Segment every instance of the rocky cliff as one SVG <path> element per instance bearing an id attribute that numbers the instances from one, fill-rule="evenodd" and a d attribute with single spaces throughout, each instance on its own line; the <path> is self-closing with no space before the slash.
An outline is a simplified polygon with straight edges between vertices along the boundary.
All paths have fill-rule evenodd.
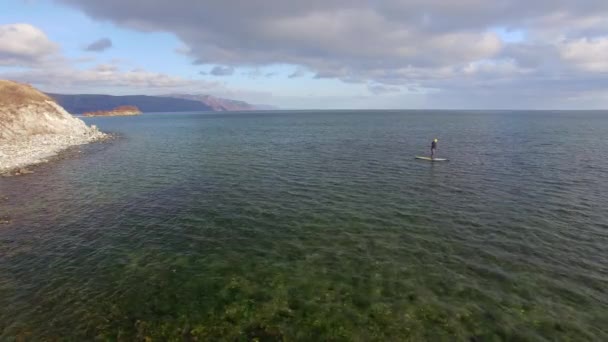
<path id="1" fill-rule="evenodd" d="M 6 80 L 0 80 L 0 173 L 19 167 L 40 162 L 66 148 L 73 145 L 77 145 L 104 138 L 105 134 L 99 132 L 95 126 L 88 127 L 83 121 L 73 117 L 49 97 L 28 85 Z"/>
<path id="2" fill-rule="evenodd" d="M 87 112 L 82 115 L 88 117 L 97 116 L 130 116 L 139 115 L 143 113 L 135 106 L 120 106 L 108 111 L 101 111 Z"/>

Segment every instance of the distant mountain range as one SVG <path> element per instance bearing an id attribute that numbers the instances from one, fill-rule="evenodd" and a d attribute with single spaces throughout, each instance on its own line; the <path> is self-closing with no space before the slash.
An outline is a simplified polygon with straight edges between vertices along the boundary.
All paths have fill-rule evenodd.
<path id="1" fill-rule="evenodd" d="M 208 95 L 174 94 L 159 96 L 135 95 L 120 96 L 89 94 L 56 94 L 48 93 L 47 95 L 51 97 L 69 112 L 73 114 L 80 114 L 93 111 L 107 111 L 120 106 L 136 106 L 143 112 L 173 112 L 196 111 L 240 111 L 265 110 L 278 109 L 272 106 L 250 104 L 246 102 L 220 98 Z"/>
<path id="2" fill-rule="evenodd" d="M 279 108 L 269 105 L 252 104 L 242 101 L 227 99 L 203 94 L 199 95 L 187 94 L 170 94 L 162 96 L 170 98 L 176 98 L 201 102 L 211 107 L 215 111 L 240 111 L 263 110 L 275 110 Z"/>
<path id="3" fill-rule="evenodd" d="M 232 100 L 220 98 L 208 95 L 175 94 L 163 95 L 168 98 L 178 98 L 187 100 L 191 100 L 203 103 L 211 107 L 215 111 L 231 111 L 256 110 L 255 106 L 243 101 Z"/>

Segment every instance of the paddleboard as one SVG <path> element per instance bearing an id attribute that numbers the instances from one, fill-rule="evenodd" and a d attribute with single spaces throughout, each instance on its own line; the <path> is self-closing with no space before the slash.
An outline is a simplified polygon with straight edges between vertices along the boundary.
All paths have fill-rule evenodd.
<path id="1" fill-rule="evenodd" d="M 444 161 L 448 161 L 448 159 L 440 158 L 434 158 L 419 156 L 414 157 L 417 159 L 429 161 L 436 162 Z"/>

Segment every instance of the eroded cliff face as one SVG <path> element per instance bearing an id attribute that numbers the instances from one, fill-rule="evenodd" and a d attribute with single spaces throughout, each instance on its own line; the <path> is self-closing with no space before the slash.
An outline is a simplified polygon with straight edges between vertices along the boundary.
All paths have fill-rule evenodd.
<path id="1" fill-rule="evenodd" d="M 0 141 L 26 139 L 34 135 L 49 134 L 72 135 L 90 135 L 97 132 L 96 128 L 87 126 L 82 120 L 73 117 L 49 97 L 30 86 L 10 81 L 0 80 Z"/>
<path id="2" fill-rule="evenodd" d="M 70 146 L 82 144 L 101 139 L 107 137 L 94 126 L 87 126 L 83 121 L 72 116 L 45 94 L 28 85 L 6 80 L 0 80 L 0 172 L 27 165 L 38 163 L 49 157 Z"/>

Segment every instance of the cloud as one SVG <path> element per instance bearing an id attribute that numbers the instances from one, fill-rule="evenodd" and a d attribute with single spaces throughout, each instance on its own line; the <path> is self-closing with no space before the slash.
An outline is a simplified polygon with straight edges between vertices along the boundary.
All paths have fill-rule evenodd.
<path id="1" fill-rule="evenodd" d="M 291 79 L 302 77 L 305 76 L 306 72 L 304 69 L 300 68 L 298 68 L 292 73 L 287 77 Z"/>
<path id="2" fill-rule="evenodd" d="M 108 38 L 102 38 L 88 45 L 85 49 L 85 51 L 96 52 L 101 52 L 106 50 L 112 47 L 113 46 L 112 41 Z"/>
<path id="3" fill-rule="evenodd" d="M 192 89 L 221 90 L 226 88 L 218 82 L 212 82 L 196 81 L 161 73 L 152 72 L 137 68 L 125 71 L 120 66 L 120 60 L 113 60 L 109 63 L 102 64 L 86 69 L 76 67 L 83 63 L 90 63 L 95 60 L 89 57 L 73 58 L 67 58 L 58 53 L 60 47 L 55 43 L 49 40 L 43 31 L 29 24 L 11 24 L 0 26 L 0 65 L 25 67 L 17 71 L 10 71 L 0 72 L 0 79 L 11 79 L 33 84 L 50 90 L 57 89 L 74 89 L 81 92 L 83 88 L 116 87 L 130 89 L 143 89 L 147 91 L 157 89 Z M 103 39 L 93 44 L 99 49 L 108 44 L 95 44 L 104 41 Z"/>
<path id="4" fill-rule="evenodd" d="M 362 0 L 347 1 L 343 0 L 313 1 L 308 5 L 272 0 L 265 0 L 248 5 L 236 0 L 219 3 L 180 0 L 169 4 L 158 0 L 145 11 L 141 10 L 135 1 L 109 0 L 102 3 L 60 0 L 80 8 L 93 17 L 113 21 L 119 24 L 142 30 L 156 30 L 174 33 L 190 48 L 190 54 L 196 62 L 203 64 L 249 64 L 266 65 L 276 63 L 287 63 L 320 69 L 333 62 L 340 61 L 353 69 L 372 64 L 391 66 L 398 64 L 404 65 L 441 64 L 460 62 L 490 57 L 501 49 L 500 39 L 495 33 L 486 30 L 472 31 L 465 28 L 453 31 L 435 32 L 420 26 L 417 20 L 401 21 L 391 17 L 389 8 L 384 5 L 374 5 Z M 226 18 L 235 18 L 227 22 Z"/>
<path id="5" fill-rule="evenodd" d="M 241 73 L 242 76 L 246 76 L 251 79 L 257 79 L 263 76 L 265 76 L 260 68 L 254 68 L 254 69 L 247 71 Z"/>
<path id="6" fill-rule="evenodd" d="M 39 29 L 29 24 L 22 23 L 12 24 L 0 25 L 0 65 L 19 66 L 26 66 L 39 63 L 52 56 L 58 51 L 58 46 L 49 40 L 45 33 Z"/>
<path id="7" fill-rule="evenodd" d="M 176 48 L 175 47 L 174 51 L 176 54 L 183 55 L 189 55 L 191 52 L 190 48 L 186 46 L 180 46 Z"/>
<path id="8" fill-rule="evenodd" d="M 132 64 L 122 59 L 112 59 L 108 62 L 89 67 L 82 68 L 96 60 L 89 56 L 67 58 L 59 53 L 59 45 L 49 40 L 43 31 L 29 24 L 12 24 L 10 25 L 0 25 L 0 66 L 19 66 L 23 68 L 0 68 L 0 79 L 9 79 L 31 84 L 45 91 L 63 93 L 85 93 L 97 92 L 115 94 L 131 94 L 136 93 L 151 94 L 162 94 L 179 92 L 207 94 L 236 99 L 245 98 L 256 100 L 263 98 L 271 98 L 271 94 L 227 87 L 224 83 L 220 82 L 192 79 L 151 71 L 136 67 L 126 68 Z"/>
<path id="9" fill-rule="evenodd" d="M 6 78 L 34 84 L 48 88 L 57 86 L 60 87 L 70 87 L 74 88 L 83 87 L 119 87 L 145 89 L 197 88 L 203 85 L 207 87 L 219 85 L 215 83 L 207 83 L 185 79 L 161 73 L 150 72 L 140 69 L 134 69 L 126 71 L 122 71 L 119 67 L 114 65 L 101 64 L 91 68 L 82 70 L 73 68 L 67 65 L 62 67 L 35 69 L 17 72 L 9 72 L 0 74 L 0 78 Z"/>
<path id="10" fill-rule="evenodd" d="M 560 52 L 563 59 L 572 62 L 577 67 L 590 72 L 608 72 L 608 36 L 594 39 L 582 38 L 564 43 L 560 48 Z"/>
<path id="11" fill-rule="evenodd" d="M 400 88 L 392 86 L 387 86 L 379 84 L 369 84 L 368 86 L 368 90 L 372 93 L 376 95 L 377 95 L 400 92 L 401 90 Z"/>
<path id="12" fill-rule="evenodd" d="M 233 67 L 229 67 L 215 66 L 210 72 L 211 75 L 216 76 L 228 76 L 233 75 L 235 70 L 234 69 Z"/>
<path id="13" fill-rule="evenodd" d="M 274 65 L 292 65 L 306 70 L 316 78 L 332 78 L 351 83 L 372 84 L 379 90 L 377 86 L 425 89 L 449 103 L 457 103 L 455 99 L 480 103 L 491 100 L 498 106 L 514 104 L 509 96 L 525 99 L 518 103 L 542 104 L 550 102 L 553 97 L 568 98 L 581 98 L 582 94 L 604 94 L 608 86 L 596 73 L 608 71 L 607 57 L 608 41 L 608 0 L 567 1 L 563 0 L 466 0 L 456 1 L 434 0 L 313 0 L 302 2 L 278 0 L 241 1 L 181 0 L 170 1 L 151 0 L 144 9 L 137 0 L 108 0 L 100 1 L 56 0 L 82 11 L 94 19 L 109 21 L 121 26 L 147 32 L 167 32 L 175 35 L 187 48 L 180 51 L 195 63 L 231 66 L 219 67 L 218 71 L 241 67 L 253 68 Z M 518 39 L 509 39 L 508 32 L 519 32 Z M 294 78 L 303 74 L 296 71 L 288 77 Z"/>

